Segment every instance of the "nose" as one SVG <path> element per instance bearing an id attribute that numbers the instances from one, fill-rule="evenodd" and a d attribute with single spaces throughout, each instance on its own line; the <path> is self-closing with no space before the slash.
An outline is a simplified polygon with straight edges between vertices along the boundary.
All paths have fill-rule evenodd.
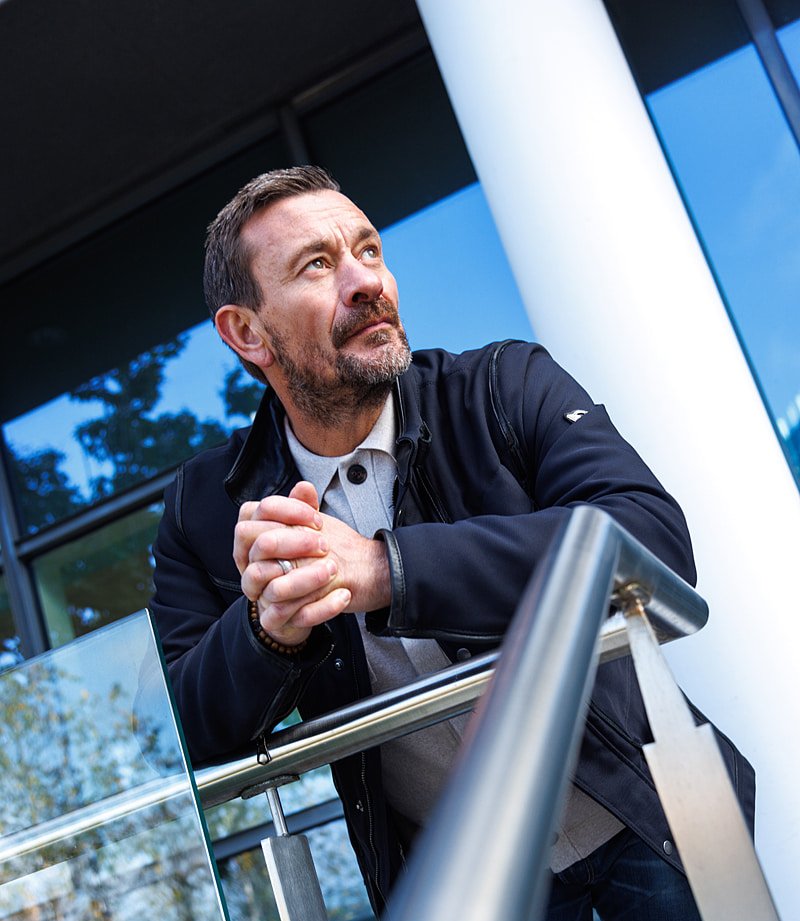
<path id="1" fill-rule="evenodd" d="M 374 300 L 382 294 L 384 289 L 384 284 L 380 273 L 371 267 L 365 265 L 355 257 L 350 257 L 340 268 L 340 294 L 343 303 L 350 307 L 354 307 L 361 303 Z"/>

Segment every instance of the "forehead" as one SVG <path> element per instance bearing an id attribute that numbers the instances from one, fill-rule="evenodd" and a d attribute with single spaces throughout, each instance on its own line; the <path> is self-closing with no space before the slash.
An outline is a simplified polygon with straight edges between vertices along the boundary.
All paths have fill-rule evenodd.
<path id="1" fill-rule="evenodd" d="M 281 199 L 258 212 L 245 223 L 242 232 L 242 240 L 254 256 L 271 258 L 290 257 L 296 250 L 314 242 L 325 240 L 332 242 L 338 238 L 346 238 L 372 226 L 365 214 L 349 199 L 340 193 L 330 190 L 322 190 Z"/>

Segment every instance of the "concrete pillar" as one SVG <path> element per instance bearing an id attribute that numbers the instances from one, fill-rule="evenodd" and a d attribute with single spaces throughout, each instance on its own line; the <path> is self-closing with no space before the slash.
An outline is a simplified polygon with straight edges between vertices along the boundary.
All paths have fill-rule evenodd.
<path id="1" fill-rule="evenodd" d="M 800 499 L 605 9 L 598 0 L 417 0 L 431 43 L 537 336 L 610 412 L 616 423 L 684 507 L 693 534 L 702 591 L 712 608 L 709 627 L 670 650 L 670 660 L 681 685 L 750 758 L 758 772 L 757 848 L 782 917 L 800 916 L 795 864 L 800 847 L 800 797 L 795 774 L 800 758 L 798 670 L 800 623 L 794 580 L 800 553 Z"/>

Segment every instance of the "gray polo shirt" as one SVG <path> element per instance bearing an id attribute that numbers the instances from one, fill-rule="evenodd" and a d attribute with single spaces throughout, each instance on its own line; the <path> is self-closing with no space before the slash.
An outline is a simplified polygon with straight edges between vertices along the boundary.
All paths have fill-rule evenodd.
<path id="1" fill-rule="evenodd" d="M 321 511 L 339 519 L 364 536 L 371 537 L 381 528 L 391 528 L 393 519 L 392 496 L 397 467 L 394 456 L 396 425 L 393 399 L 388 399 L 372 431 L 354 451 L 341 457 L 323 457 L 309 452 L 296 438 L 286 418 L 285 428 L 290 450 L 302 478 L 312 483 L 321 499 Z M 445 782 L 468 718 L 464 715 L 381 745 L 384 786 L 390 806 L 418 825 L 424 825 Z M 376 637 L 365 630 L 363 613 L 354 615 L 358 620 L 374 694 L 409 682 L 420 676 L 451 664 L 435 640 L 385 637 Z M 561 826 L 551 857 L 551 867 L 556 873 L 589 854 L 624 827 L 614 816 L 571 784 Z"/>

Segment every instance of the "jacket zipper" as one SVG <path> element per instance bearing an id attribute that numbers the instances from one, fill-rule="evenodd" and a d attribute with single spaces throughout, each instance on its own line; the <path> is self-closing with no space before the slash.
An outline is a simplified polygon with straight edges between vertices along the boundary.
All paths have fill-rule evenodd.
<path id="1" fill-rule="evenodd" d="M 511 455 L 513 471 L 526 492 L 530 495 L 529 480 L 527 468 L 516 433 L 505 412 L 499 392 L 498 373 L 499 361 L 506 348 L 513 340 L 506 340 L 497 345 L 490 356 L 488 385 L 490 400 L 494 416 Z"/>
<path id="2" fill-rule="evenodd" d="M 385 903 L 386 899 L 380 885 L 380 860 L 374 838 L 374 818 L 370 792 L 366 780 L 366 752 L 360 752 L 361 764 L 360 778 L 367 816 L 368 843 L 373 856 L 375 869 L 373 879 L 375 888 Z M 361 689 L 359 685 L 355 656 L 354 645 L 348 634 L 348 641 L 352 672 L 358 696 L 361 700 Z"/>
<path id="3" fill-rule="evenodd" d="M 267 745 L 267 739 L 273 730 L 265 730 L 264 730 L 256 736 L 256 755 L 258 764 L 268 764 L 271 759 Z M 288 712 L 290 713 L 295 709 L 304 689 L 312 679 L 321 666 L 329 659 L 333 652 L 333 642 L 326 655 L 311 671 L 304 681 L 299 689 L 294 696 L 292 704 Z"/>
<path id="4" fill-rule="evenodd" d="M 438 520 L 444 523 L 452 523 L 452 519 L 442 505 L 424 466 L 432 438 L 430 431 L 424 421 L 420 427 L 420 434 L 416 456 L 414 460 L 413 473 L 423 495 Z"/>

